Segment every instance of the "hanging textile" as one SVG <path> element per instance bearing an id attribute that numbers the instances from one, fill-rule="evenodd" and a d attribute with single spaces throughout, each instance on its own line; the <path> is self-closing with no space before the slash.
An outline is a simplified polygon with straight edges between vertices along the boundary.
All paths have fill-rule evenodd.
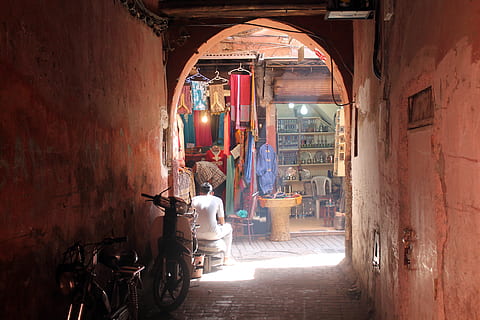
<path id="1" fill-rule="evenodd" d="M 193 178 L 194 176 L 192 172 L 189 168 L 181 168 L 180 170 L 179 168 L 178 181 L 178 197 L 182 198 L 184 200 L 188 203 L 190 203 L 191 199 L 195 196 L 195 184 Z"/>
<path id="2" fill-rule="evenodd" d="M 221 113 L 220 115 L 219 113 L 219 117 L 218 124 L 219 122 L 218 131 L 217 144 L 219 145 L 223 145 L 224 143 L 224 133 L 225 127 L 224 129 L 225 124 L 224 119 L 225 121 L 225 113 Z"/>
<path id="3" fill-rule="evenodd" d="M 228 112 L 227 111 L 224 115 L 224 142 L 223 140 L 224 149 L 223 147 L 224 152 L 227 156 L 230 155 L 230 113 Z"/>
<path id="4" fill-rule="evenodd" d="M 225 101 L 224 84 L 210 84 L 209 86 L 210 104 L 210 112 L 213 114 L 217 114 L 221 113 L 225 111 Z"/>
<path id="5" fill-rule="evenodd" d="M 257 183 L 256 166 L 256 157 L 257 151 L 254 143 L 254 149 L 252 155 L 251 175 L 250 192 L 250 194 L 254 194 L 258 189 Z"/>
<path id="6" fill-rule="evenodd" d="M 252 133 L 255 141 L 259 140 L 258 139 L 258 119 L 257 114 L 256 95 L 255 78 L 254 67 L 252 71 L 251 92 L 251 98 L 250 119 L 250 130 Z"/>
<path id="7" fill-rule="evenodd" d="M 255 142 L 253 134 L 249 131 L 248 136 L 247 148 L 246 150 L 244 172 L 244 179 L 247 185 L 251 183 L 252 179 L 252 169 L 254 157 L 255 146 Z"/>
<path id="8" fill-rule="evenodd" d="M 178 158 L 181 159 L 185 159 L 185 150 L 184 123 L 182 118 L 178 113 L 176 118 L 177 120 L 178 136 L 177 134 L 178 144 Z M 163 137 L 163 139 L 167 139 L 167 137 Z"/>
<path id="9" fill-rule="evenodd" d="M 223 126 L 223 122 L 222 125 L 219 121 L 219 117 L 218 113 L 217 115 L 210 114 L 210 125 L 211 131 L 212 141 L 214 144 L 218 142 L 218 138 L 219 126 Z"/>
<path id="10" fill-rule="evenodd" d="M 212 139 L 210 125 L 210 121 L 203 122 L 202 119 L 206 112 L 204 111 L 193 111 L 194 115 L 194 127 L 195 131 L 196 145 L 197 147 L 210 146 L 212 145 Z"/>
<path id="11" fill-rule="evenodd" d="M 208 161 L 216 164 L 219 169 L 225 174 L 227 173 L 226 166 L 227 165 L 226 160 L 227 158 L 223 150 L 222 150 L 217 146 L 213 146 L 212 148 L 206 151 L 205 157 L 206 161 Z"/>
<path id="12" fill-rule="evenodd" d="M 229 155 L 227 158 L 227 167 L 226 190 L 226 195 L 225 212 L 227 216 L 235 213 L 234 206 L 234 184 L 235 168 L 233 156 Z"/>
<path id="13" fill-rule="evenodd" d="M 185 84 L 182 88 L 179 101 L 177 108 L 177 113 L 182 114 L 190 114 L 192 111 L 191 90 L 190 86 Z"/>
<path id="14" fill-rule="evenodd" d="M 251 75 L 235 74 L 231 74 L 230 77 L 231 116 L 235 123 L 235 129 L 245 129 L 249 125 L 250 115 L 251 93 Z"/>
<path id="15" fill-rule="evenodd" d="M 257 173 L 260 187 L 263 194 L 267 194 L 272 192 L 274 187 L 275 182 L 277 173 L 277 169 L 276 156 L 273 147 L 268 144 L 263 144 L 260 148 L 258 153 L 256 173 Z"/>
<path id="16" fill-rule="evenodd" d="M 195 147 L 196 143 L 195 134 L 194 117 L 193 114 L 184 114 L 180 115 L 182 119 L 184 128 L 184 142 L 185 148 L 191 148 Z"/>
<path id="17" fill-rule="evenodd" d="M 206 91 L 207 93 L 207 82 L 205 81 L 191 81 L 191 93 L 193 109 L 194 111 L 203 110 L 207 110 L 208 108 L 207 96 Z"/>

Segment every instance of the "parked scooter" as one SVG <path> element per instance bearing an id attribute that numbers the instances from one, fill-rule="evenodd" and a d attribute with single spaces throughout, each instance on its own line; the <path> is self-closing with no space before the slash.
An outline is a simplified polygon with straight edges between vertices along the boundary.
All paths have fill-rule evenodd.
<path id="1" fill-rule="evenodd" d="M 118 250 L 114 244 L 128 241 L 126 237 L 118 238 L 106 238 L 100 242 L 85 244 L 77 242 L 67 249 L 63 255 L 63 261 L 57 268 L 57 283 L 61 292 L 69 297 L 71 301 L 66 319 L 71 320 L 101 319 L 120 320 L 136 320 L 138 316 L 138 297 L 137 290 L 141 283 L 140 273 L 145 266 L 137 264 L 138 256 L 134 250 L 126 251 Z M 97 275 L 97 261 L 107 267 L 108 278 L 105 287 L 101 285 Z"/>
<path id="2" fill-rule="evenodd" d="M 155 196 L 142 193 L 142 196 L 147 198 L 156 206 L 164 209 L 165 215 L 160 217 L 161 227 L 158 235 L 153 235 L 156 242 L 153 247 L 158 247 L 158 251 L 153 253 L 158 254 L 153 267 L 154 277 L 153 293 L 155 302 L 160 309 L 167 312 L 177 309 L 184 301 L 187 295 L 189 289 L 192 276 L 196 269 L 202 267 L 195 264 L 194 254 L 197 250 L 196 229 L 195 221 L 196 216 L 195 212 L 183 199 L 176 197 L 163 197 L 162 195 L 168 189 Z"/>

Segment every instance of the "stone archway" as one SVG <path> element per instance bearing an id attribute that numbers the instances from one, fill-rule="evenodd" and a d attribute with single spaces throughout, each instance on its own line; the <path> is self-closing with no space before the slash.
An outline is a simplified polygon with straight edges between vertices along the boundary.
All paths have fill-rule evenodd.
<path id="1" fill-rule="evenodd" d="M 186 61 L 180 71 L 178 66 L 175 67 L 178 71 L 176 79 L 174 89 L 170 88 L 171 95 L 170 104 L 170 115 L 173 141 L 177 140 L 176 113 L 176 108 L 181 92 L 184 83 L 190 72 L 200 58 L 216 44 L 222 40 L 232 35 L 258 27 L 271 28 L 276 30 L 280 30 L 303 44 L 313 50 L 318 50 L 326 56 L 326 65 L 331 72 L 333 71 L 334 80 L 339 88 L 341 101 L 337 103 L 347 103 L 351 97 L 351 93 L 346 89 L 351 87 L 350 79 L 345 80 L 345 68 L 339 67 L 334 57 L 340 57 L 338 51 L 331 52 L 305 32 L 286 23 L 267 19 L 255 19 L 247 23 L 239 24 L 226 28 L 216 33 L 211 36 L 196 48 L 188 58 L 184 57 Z M 345 177 L 346 215 L 345 243 L 346 255 L 348 259 L 351 257 L 352 239 L 351 235 L 352 231 L 351 226 L 351 177 L 350 170 L 347 168 L 347 176 Z M 350 113 L 351 115 L 350 104 L 345 107 L 346 138 L 346 167 L 350 168 Z M 177 174 L 179 165 L 178 152 L 176 146 L 172 143 L 172 153 L 173 181 L 177 181 Z M 174 189 L 177 193 L 177 187 L 174 183 Z M 172 82 L 167 79 L 168 84 Z"/>

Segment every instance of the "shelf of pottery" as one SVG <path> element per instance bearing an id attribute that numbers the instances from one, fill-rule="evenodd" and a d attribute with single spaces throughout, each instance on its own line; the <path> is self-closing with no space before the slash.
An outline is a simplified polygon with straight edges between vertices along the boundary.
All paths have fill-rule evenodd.
<path id="1" fill-rule="evenodd" d="M 335 132 L 319 117 L 311 117 L 307 118 L 278 118 L 277 123 L 278 163 L 279 167 L 297 166 L 306 167 L 310 169 L 315 169 L 315 167 L 331 167 L 333 170 L 334 161 L 335 139 Z"/>

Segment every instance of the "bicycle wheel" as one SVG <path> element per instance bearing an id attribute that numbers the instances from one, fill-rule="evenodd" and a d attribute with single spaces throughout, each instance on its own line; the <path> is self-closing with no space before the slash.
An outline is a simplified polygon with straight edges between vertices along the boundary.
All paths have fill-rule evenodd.
<path id="1" fill-rule="evenodd" d="M 187 264 L 183 256 L 176 256 L 171 258 L 167 258 L 163 256 L 159 256 L 156 261 L 155 265 L 154 292 L 154 298 L 157 305 L 162 311 L 172 311 L 178 308 L 182 304 L 186 297 L 190 286 L 190 272 Z"/>

